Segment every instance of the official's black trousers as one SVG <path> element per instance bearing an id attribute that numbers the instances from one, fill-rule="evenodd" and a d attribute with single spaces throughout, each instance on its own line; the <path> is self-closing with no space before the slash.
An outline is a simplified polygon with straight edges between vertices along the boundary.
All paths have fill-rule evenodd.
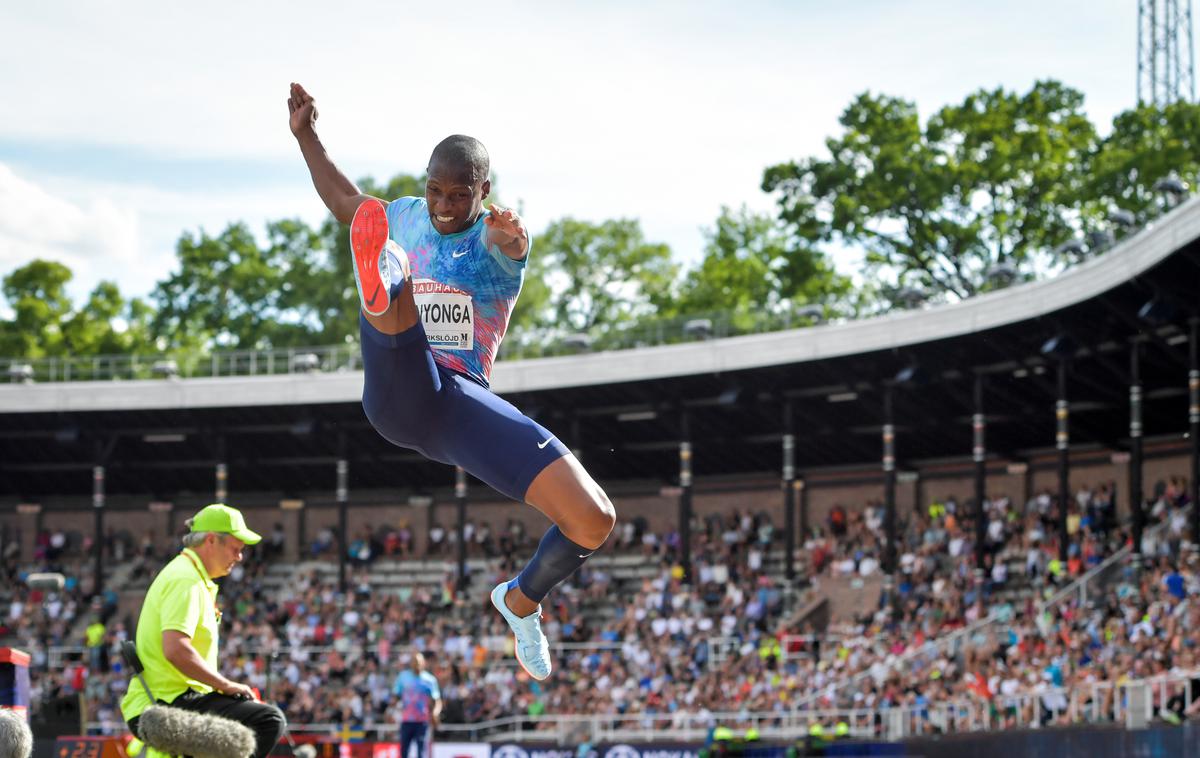
<path id="1" fill-rule="evenodd" d="M 280 739 L 286 726 L 286 720 L 281 710 L 275 706 L 248 699 L 237 698 L 217 693 L 202 694 L 192 691 L 187 691 L 176 698 L 170 705 L 181 709 L 220 716 L 243 724 L 255 732 L 257 749 L 252 758 L 265 758 Z M 127 722 L 131 730 L 137 736 L 138 716 Z"/>

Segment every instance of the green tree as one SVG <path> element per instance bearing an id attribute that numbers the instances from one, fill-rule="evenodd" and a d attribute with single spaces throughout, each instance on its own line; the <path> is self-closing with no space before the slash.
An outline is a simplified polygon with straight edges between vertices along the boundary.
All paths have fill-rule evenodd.
<path id="1" fill-rule="evenodd" d="M 11 319 L 0 323 L 0 352 L 6 356 L 31 358 L 62 355 L 64 347 L 63 324 L 71 312 L 72 304 L 65 287 L 73 275 L 69 268 L 61 263 L 38 259 L 14 270 L 3 279 L 2 292 L 14 315 Z"/>
<path id="2" fill-rule="evenodd" d="M 723 207 L 714 228 L 705 231 L 706 241 L 703 260 L 684 277 L 674 309 L 682 315 L 722 311 L 744 319 L 764 314 L 781 314 L 800 306 L 819 305 L 832 311 L 840 311 L 851 288 L 849 279 L 837 273 L 820 250 L 790 234 L 782 223 L 768 215 L 753 212 L 744 206 L 736 211 Z"/>
<path id="3" fill-rule="evenodd" d="M 348 238 L 341 256 L 331 246 L 337 230 L 314 229 L 301 221 L 292 219 L 272 222 L 267 225 L 267 242 L 270 258 L 281 271 L 280 290 L 276 304 L 275 321 L 268 330 L 271 344 L 277 347 L 291 347 L 334 344 L 346 341 L 348 336 L 357 334 L 357 300 L 350 259 Z"/>
<path id="4" fill-rule="evenodd" d="M 103 281 L 96 286 L 84 304 L 76 310 L 65 289 L 74 276 L 67 266 L 54 261 L 36 260 L 15 270 L 4 278 L 2 292 L 13 313 L 11 320 L 0 321 L 0 356 L 28 358 L 143 353 L 154 350 L 149 325 L 152 310 L 146 302 L 137 298 L 127 301 L 113 282 Z"/>
<path id="5" fill-rule="evenodd" d="M 1166 209 L 1169 199 L 1154 189 L 1156 181 L 1175 175 L 1195 187 L 1200 176 L 1200 105 L 1182 101 L 1163 108 L 1148 105 L 1125 111 L 1114 118 L 1111 132 L 1099 145 L 1089 163 L 1083 200 L 1097 216 L 1117 208 L 1132 212 L 1144 222 Z"/>
<path id="6" fill-rule="evenodd" d="M 547 305 L 554 327 L 564 330 L 587 331 L 597 327 L 611 330 L 636 319 L 669 309 L 673 300 L 672 285 L 678 270 L 667 244 L 646 242 L 638 220 L 622 219 L 594 223 L 566 218 L 551 223 L 534 243 L 542 277 L 550 290 Z"/>
<path id="7" fill-rule="evenodd" d="M 283 290 L 284 273 L 277 252 L 271 248 L 261 250 L 247 226 L 235 222 L 215 237 L 201 231 L 198 235 L 184 233 L 177 245 L 179 269 L 157 285 L 152 296 L 158 305 L 153 324 L 154 333 L 170 347 L 182 347 L 211 341 L 216 347 L 251 348 L 269 346 L 280 316 L 279 303 Z"/>
<path id="8" fill-rule="evenodd" d="M 76 310 L 63 324 L 64 352 L 73 356 L 131 354 L 145 354 L 157 352 L 150 324 L 153 317 L 153 308 L 141 298 L 126 300 L 115 283 L 103 280 L 94 289 L 83 306 Z"/>
<path id="9" fill-rule="evenodd" d="M 922 127 L 914 104 L 899 98 L 862 94 L 841 115 L 842 135 L 827 140 L 828 159 L 812 157 L 767 168 L 762 188 L 777 195 L 781 217 L 794 235 L 813 244 L 836 242 L 865 252 L 866 272 L 884 292 L 896 293 L 904 286 L 918 287 L 947 299 L 963 298 L 990 288 L 988 273 L 1001 263 L 1015 267 L 1021 276 L 1033 276 L 1040 267 L 1059 265 L 1052 252 L 1086 225 L 1079 204 L 1086 161 L 1096 143 L 1096 131 L 1083 112 L 1083 94 L 1056 82 L 1045 80 L 1022 96 L 1002 89 L 977 91 L 958 105 L 943 107 Z"/>

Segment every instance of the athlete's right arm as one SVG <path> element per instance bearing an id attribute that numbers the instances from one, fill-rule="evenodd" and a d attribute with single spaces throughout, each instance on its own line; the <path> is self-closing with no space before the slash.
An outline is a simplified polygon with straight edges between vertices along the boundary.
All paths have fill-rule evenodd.
<path id="1" fill-rule="evenodd" d="M 290 115 L 289 126 L 298 143 L 311 175 L 315 187 L 323 202 L 338 221 L 344 224 L 350 224 L 359 205 L 370 196 L 361 193 L 358 187 L 339 170 L 328 156 L 315 131 L 315 124 L 318 115 L 313 97 L 298 83 L 292 83 L 288 103 Z"/>
<path id="2" fill-rule="evenodd" d="M 167 661 L 186 676 L 209 686 L 218 692 L 226 695 L 253 698 L 253 691 L 247 685 L 234 682 L 226 678 L 210 667 L 194 648 L 188 635 L 176 630 L 164 630 L 162 634 L 163 654 Z"/>

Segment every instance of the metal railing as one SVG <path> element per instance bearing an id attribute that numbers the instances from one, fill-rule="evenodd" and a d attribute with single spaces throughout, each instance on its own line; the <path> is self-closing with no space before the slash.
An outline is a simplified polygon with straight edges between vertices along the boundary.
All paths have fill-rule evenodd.
<path id="1" fill-rule="evenodd" d="M 990 709 L 986 720 L 988 729 L 1009 726 L 1035 728 L 1060 723 L 1117 724 L 1129 728 L 1142 728 L 1162 716 L 1175 699 L 1179 711 L 1186 713 L 1193 705 L 1191 680 L 1200 676 L 1200 670 L 1122 682 L 1091 682 L 1069 687 L 1046 687 L 1042 691 L 993 696 L 994 709 Z"/>
<path id="2" fill-rule="evenodd" d="M 357 342 L 334 346 L 254 350 L 234 350 L 203 353 L 172 352 L 155 355 L 113 355 L 37 358 L 0 358 L 0 378 L 14 383 L 31 382 L 116 381 L 191 378 L 209 378 L 355 371 L 361 368 L 361 358 Z"/>
<path id="3" fill-rule="evenodd" d="M 534 717 L 517 716 L 472 724 L 444 724 L 438 729 L 452 737 L 472 740 L 550 742 L 565 744 L 587 740 L 594 744 L 604 742 L 667 740 L 687 741 L 704 740 L 712 726 L 720 725 L 738 729 L 755 729 L 763 739 L 793 740 L 807 733 L 812 725 L 820 724 L 828 736 L 840 722 L 848 725 L 850 737 L 898 740 L 935 732 L 944 734 L 992 730 L 1014 726 L 1039 729 L 1061 721 L 1069 723 L 1116 724 L 1139 728 L 1157 717 L 1175 695 L 1184 711 L 1192 707 L 1191 682 L 1200 672 L 1188 672 L 1125 682 L 1099 682 L 1070 688 L 1049 686 L 1012 695 L 997 695 L 990 699 L 955 700 L 925 705 L 882 708 L 835 708 L 756 712 L 721 712 L 709 714 L 545 715 Z M 330 733 L 331 725 L 309 727 L 307 731 Z M 394 732 L 394 725 L 379 727 L 383 732 Z M 1057 700 L 1061 710 L 1050 707 Z"/>
<path id="4" fill-rule="evenodd" d="M 359 345 L 356 341 L 338 345 L 245 350 L 169 351 L 157 354 L 46 357 L 42 358 L 0 357 L 0 380 L 13 383 L 38 382 L 158 380 L 255 376 L 356 371 L 362 368 Z M 799 328 L 815 324 L 813 317 L 789 312 L 736 314 L 716 312 L 679 317 L 636 321 L 627 326 L 596 328 L 582 336 L 559 330 L 552 332 L 513 331 L 501 345 L 498 358 L 503 361 L 577 354 L 581 352 L 621 350 Z"/>
<path id="5" fill-rule="evenodd" d="M 572 332 L 564 329 L 511 332 L 501 347 L 499 356 L 501 360 L 524 359 L 576 354 L 581 352 L 623 350 L 801 328 L 821 324 L 823 319 L 801 307 L 798 311 L 755 311 L 740 313 L 721 311 L 704 312 L 665 318 L 641 319 L 624 324 L 592 328 L 585 332 Z"/>
<path id="6" fill-rule="evenodd" d="M 791 741 L 810 733 L 812 726 L 819 724 L 827 737 L 835 736 L 838 724 L 845 724 L 845 737 L 867 739 L 882 737 L 895 740 L 936 731 L 944 733 L 976 731 L 986 726 L 986 715 L 981 703 L 969 701 L 950 701 L 922 706 L 906 706 L 883 709 L 860 708 L 754 712 L 595 714 L 546 714 L 538 716 L 514 716 L 467 724 L 439 724 L 437 734 L 448 741 L 472 741 L 541 743 L 558 744 L 645 742 L 704 742 L 715 725 L 725 726 L 740 731 L 754 729 L 762 740 Z M 295 735 L 340 739 L 364 739 L 376 741 L 396 741 L 399 726 L 393 723 L 350 725 L 339 723 L 291 723 L 288 729 Z M 125 725 L 89 722 L 86 728 L 92 733 L 121 728 Z"/>
<path id="7" fill-rule="evenodd" d="M 334 653 L 353 659 L 369 654 L 376 655 L 380 650 L 380 645 L 302 645 L 296 646 L 282 644 L 275 646 L 249 645 L 229 645 L 223 654 L 229 658 L 244 656 L 252 658 L 263 658 L 274 662 L 271 666 L 277 670 L 286 666 L 288 662 L 320 659 Z M 551 650 L 560 656 L 570 653 L 581 653 L 585 654 L 621 651 L 627 643 L 600 641 L 589 641 L 577 642 L 557 641 L 550 643 Z M 89 649 L 81 645 L 53 645 L 46 648 L 48 670 L 61 670 L 72 659 L 85 660 Z M 511 637 L 501 636 L 493 643 L 483 645 L 490 652 L 505 654 L 501 660 L 489 661 L 489 667 L 516 668 L 520 664 L 508 653 L 507 646 Z M 391 654 L 398 656 L 411 652 L 409 648 L 394 646 Z"/>
<path id="8" fill-rule="evenodd" d="M 1044 614 L 1071 598 L 1077 598 L 1079 607 L 1087 604 L 1089 595 L 1097 584 L 1103 585 L 1107 583 L 1111 576 L 1132 553 L 1132 547 L 1127 545 L 1114 552 L 1111 556 L 1084 574 L 1068 584 L 1038 606 L 1039 615 Z M 1155 541 L 1168 526 L 1168 522 L 1162 522 L 1144 530 L 1143 535 L 1143 544 L 1148 540 Z"/>
<path id="9" fill-rule="evenodd" d="M 692 742 L 705 741 L 713 727 L 720 725 L 736 730 L 756 730 L 761 740 L 792 741 L 810 733 L 812 727 L 819 724 L 825 736 L 833 736 L 841 723 L 846 737 L 895 741 L 921 735 L 975 732 L 1009 728 L 1043 728 L 1063 724 L 1118 724 L 1130 728 L 1143 728 L 1172 704 L 1183 713 L 1192 707 L 1192 680 L 1200 676 L 1200 670 L 1125 682 L 1093 682 L 1072 687 L 1046 686 L 1015 693 L 918 705 L 881 708 L 835 708 L 749 712 L 596 714 L 545 714 L 537 716 L 514 716 L 466 724 L 440 724 L 437 732 L 451 741 L 509 741 L 570 745 L 645 741 Z M 338 739 L 360 738 L 394 742 L 399 726 L 389 723 L 350 726 L 340 723 L 293 723 L 288 725 L 293 734 Z M 108 725 L 92 721 L 86 725 L 90 733 L 123 728 L 123 724 Z"/>

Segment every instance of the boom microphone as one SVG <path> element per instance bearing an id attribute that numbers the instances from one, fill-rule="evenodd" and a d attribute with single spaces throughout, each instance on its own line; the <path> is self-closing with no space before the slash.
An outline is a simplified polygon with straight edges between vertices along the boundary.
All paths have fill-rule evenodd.
<path id="1" fill-rule="evenodd" d="M 33 739 L 31 731 L 23 712 L 10 709 L 0 708 L 0 758 L 31 758 L 33 748 Z"/>
<path id="2" fill-rule="evenodd" d="M 256 752 L 256 737 L 253 731 L 241 723 L 223 717 L 164 706 L 151 706 L 140 715 L 138 723 L 139 738 L 154 749 L 171 755 L 192 756 L 196 758 L 247 758 Z"/>

